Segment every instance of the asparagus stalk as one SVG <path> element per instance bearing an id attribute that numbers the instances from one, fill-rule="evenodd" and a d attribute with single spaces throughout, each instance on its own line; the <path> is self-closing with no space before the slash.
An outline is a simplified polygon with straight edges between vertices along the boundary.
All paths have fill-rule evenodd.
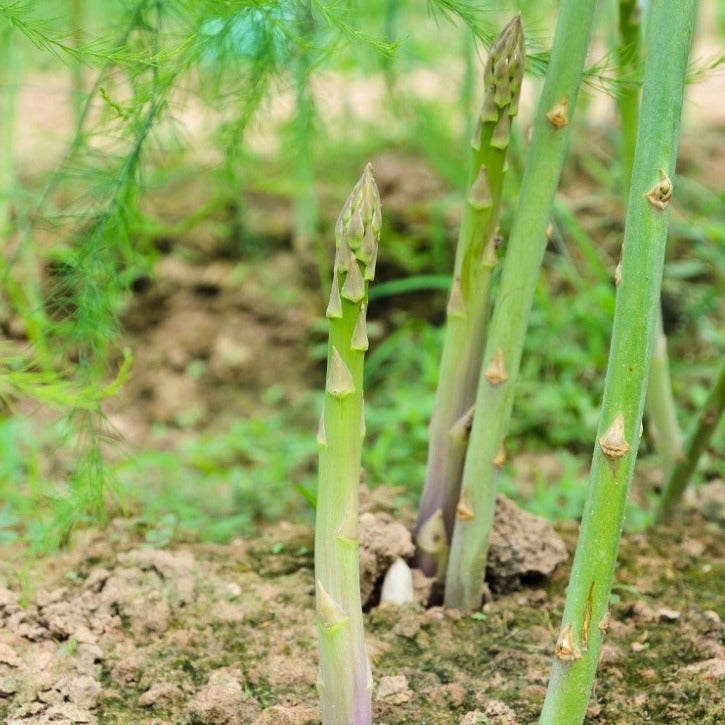
<path id="1" fill-rule="evenodd" d="M 658 0 L 651 3 L 648 58 L 645 66 L 644 87 L 624 237 L 621 279 L 618 288 L 612 340 L 599 429 L 593 456 L 588 492 L 548 689 L 540 721 L 541 725 L 576 725 L 584 719 L 607 621 L 607 610 L 626 502 L 641 432 L 641 422 L 658 305 L 678 139 L 684 83 L 695 17 L 696 0 L 684 0 L 674 3 Z"/>
<path id="2" fill-rule="evenodd" d="M 490 531 L 493 519 L 498 473 L 505 459 L 503 443 L 510 419 L 515 383 L 519 368 L 526 328 L 539 271 L 547 240 L 546 231 L 553 199 L 567 147 L 570 121 L 576 102 L 595 5 L 594 0 L 563 0 L 546 79 L 540 101 L 506 256 L 506 261 L 488 334 L 475 405 L 476 411 L 465 461 L 446 581 L 445 605 L 460 609 L 474 609 L 479 607 Z"/>
<path id="3" fill-rule="evenodd" d="M 332 286 L 326 314 L 330 321 L 327 374 L 324 407 L 318 432 L 319 458 L 319 483 L 316 514 L 315 545 L 316 606 L 320 662 L 318 685 L 323 725 L 371 725 L 371 705 L 372 676 L 365 646 L 359 584 L 358 511 L 362 439 L 364 435 L 363 399 L 363 374 L 364 354 L 367 349 L 366 318 L 368 284 L 374 276 L 381 221 L 380 200 L 372 169 L 369 163 L 338 217 L 335 231 L 336 247 Z"/>
<path id="4" fill-rule="evenodd" d="M 671 472 L 673 467 L 684 457 L 682 435 L 678 421 L 672 391 L 667 342 L 663 327 L 661 308 L 658 300 L 656 315 L 654 341 L 647 387 L 645 406 L 649 428 L 666 476 Z"/>
<path id="5" fill-rule="evenodd" d="M 619 0 L 619 33 L 621 42 L 618 55 L 619 73 L 621 84 L 619 88 L 618 103 L 621 125 L 623 180 L 623 191 L 625 203 L 629 196 L 639 113 L 639 85 L 635 82 L 641 60 L 641 10 L 639 0 Z M 676 461 L 682 457 L 682 436 L 679 426 L 672 391 L 667 343 L 662 320 L 661 308 L 658 304 L 654 345 L 648 382 L 645 407 L 650 430 L 665 471 L 669 472 Z"/>
<path id="6" fill-rule="evenodd" d="M 684 492 L 691 478 L 701 454 L 708 441 L 716 428 L 725 408 L 725 361 L 721 365 L 706 401 L 689 430 L 682 454 L 675 462 L 669 473 L 665 482 L 657 513 L 657 520 L 661 522 L 670 519 L 675 505 L 679 500 Z"/>
<path id="7" fill-rule="evenodd" d="M 426 475 L 415 530 L 417 549 L 416 564 L 429 575 L 435 574 L 443 581 L 449 543 L 452 533 L 468 436 L 483 352 L 492 272 L 497 262 L 495 230 L 498 218 L 511 120 L 516 115 L 525 62 L 524 39 L 520 16 L 516 15 L 492 44 L 484 73 L 484 101 L 471 142 L 472 150 L 467 182 L 467 194 L 457 247 L 453 285 L 447 307 L 447 323 L 432 421 Z"/>

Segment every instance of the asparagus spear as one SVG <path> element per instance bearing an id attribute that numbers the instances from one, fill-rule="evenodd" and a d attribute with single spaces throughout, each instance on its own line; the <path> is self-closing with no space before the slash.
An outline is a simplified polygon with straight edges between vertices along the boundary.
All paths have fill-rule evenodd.
<path id="1" fill-rule="evenodd" d="M 465 462 L 446 580 L 445 605 L 460 609 L 474 609 L 479 606 L 490 531 L 493 519 L 498 473 L 505 459 L 503 441 L 510 419 L 515 382 L 518 374 L 528 317 L 547 240 L 546 231 L 553 199 L 567 147 L 570 120 L 576 101 L 595 4 L 594 0 L 563 0 L 548 71 L 535 121 L 534 130 L 506 255 L 506 261 L 488 334 L 476 401 L 476 412 Z"/>
<path id="2" fill-rule="evenodd" d="M 492 271 L 497 261 L 495 232 L 499 209 L 511 120 L 516 114 L 525 61 L 524 39 L 520 16 L 516 15 L 492 44 L 484 73 L 484 101 L 471 142 L 472 150 L 467 186 L 468 191 L 458 240 L 453 285 L 447 309 L 447 322 L 433 416 L 431 423 L 427 469 L 415 530 L 417 548 L 416 563 L 429 575 L 437 574 L 442 583 L 460 488 L 460 482 L 484 345 Z M 439 529 L 442 516 L 442 539 L 430 533 Z"/>
<path id="3" fill-rule="evenodd" d="M 540 721 L 543 725 L 576 725 L 584 719 L 607 621 L 607 611 L 624 513 L 641 431 L 641 423 L 660 289 L 680 122 L 684 83 L 695 17 L 696 0 L 683 0 L 674 3 L 658 0 L 651 4 L 648 54 L 645 68 L 644 87 L 624 237 L 620 282 L 618 287 L 612 340 L 599 429 L 592 462 L 588 495 L 581 521 L 581 531 L 569 583 L 561 628 L 556 646 L 550 681 Z"/>
<path id="4" fill-rule="evenodd" d="M 666 479 L 658 509 L 657 516 L 657 521 L 665 521 L 670 518 L 674 507 L 684 492 L 690 480 L 702 452 L 711 436 L 717 427 L 725 408 L 725 361 L 720 367 L 707 399 L 701 410 L 693 422 L 688 434 L 681 456 L 675 461 Z"/>
<path id="5" fill-rule="evenodd" d="M 618 54 L 619 77 L 621 82 L 617 99 L 621 124 L 623 179 L 623 192 L 625 203 L 629 196 L 639 114 L 640 86 L 635 82 L 641 58 L 641 10 L 639 0 L 619 0 L 619 33 L 621 43 Z M 670 471 L 677 460 L 682 457 L 682 435 L 679 427 L 672 390 L 667 343 L 663 325 L 661 309 L 658 304 L 655 339 L 650 368 L 645 407 L 650 430 L 657 450 L 661 458 L 666 473 Z"/>
<path id="6" fill-rule="evenodd" d="M 372 169 L 369 163 L 338 217 L 335 231 L 336 247 L 332 286 L 326 314 L 330 321 L 326 386 L 324 408 L 318 431 L 319 459 L 319 483 L 316 514 L 315 545 L 316 614 L 320 655 L 319 690 L 323 725 L 371 725 L 371 705 L 372 676 L 365 646 L 359 582 L 358 509 L 362 441 L 364 434 L 363 401 L 363 374 L 364 354 L 367 349 L 366 318 L 368 284 L 374 276 L 381 221 L 380 200 Z"/>

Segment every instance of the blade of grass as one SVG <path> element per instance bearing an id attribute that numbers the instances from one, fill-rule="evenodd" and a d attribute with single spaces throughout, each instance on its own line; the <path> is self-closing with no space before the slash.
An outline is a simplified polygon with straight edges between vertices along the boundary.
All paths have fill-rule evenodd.
<path id="1" fill-rule="evenodd" d="M 612 339 L 600 421 L 592 462 L 587 500 L 581 522 L 581 531 L 567 591 L 567 597 L 545 702 L 540 720 L 541 725 L 576 725 L 584 720 L 607 622 L 607 611 L 627 499 L 639 443 L 647 377 L 654 336 L 666 242 L 670 202 L 678 142 L 684 84 L 697 5 L 694 0 L 670 3 L 660 0 L 651 6 L 648 56 L 645 69 L 644 88 L 625 230 L 620 284 L 618 288 Z"/>

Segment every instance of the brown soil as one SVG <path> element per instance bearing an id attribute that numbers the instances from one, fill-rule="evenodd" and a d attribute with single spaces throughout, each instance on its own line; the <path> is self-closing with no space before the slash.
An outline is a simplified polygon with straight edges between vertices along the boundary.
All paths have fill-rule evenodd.
<path id="1" fill-rule="evenodd" d="M 7 725 L 58 723 L 231 725 L 319 723 L 315 686 L 317 668 L 311 527 L 279 523 L 254 540 L 237 540 L 228 545 L 185 544 L 157 550 L 138 541 L 131 522 L 117 520 L 107 532 L 85 531 L 65 553 L 28 567 L 12 560 L 4 562 L 0 579 L 0 714 Z M 719 524 L 694 511 L 677 526 L 654 534 L 629 537 L 623 543 L 611 612 L 612 621 L 587 719 L 587 723 L 721 723 L 725 714 L 721 693 L 725 676 L 725 590 L 725 546 Z M 563 565 L 548 582 L 536 577 L 534 585 L 491 597 L 474 616 L 416 604 L 373 606 L 365 617 L 373 668 L 375 721 L 378 725 L 506 723 L 533 723 L 542 704 L 569 565 Z M 575 543 L 574 525 L 560 529 L 570 553 Z M 381 562 L 395 553 L 383 546 L 368 556 Z M 391 525 L 383 513 L 381 527 Z"/>

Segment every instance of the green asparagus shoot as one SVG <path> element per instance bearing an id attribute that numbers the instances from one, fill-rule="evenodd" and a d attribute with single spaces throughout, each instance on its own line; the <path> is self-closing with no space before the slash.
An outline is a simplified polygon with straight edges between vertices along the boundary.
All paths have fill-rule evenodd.
<path id="1" fill-rule="evenodd" d="M 415 532 L 417 543 L 417 564 L 426 573 L 444 581 L 448 548 L 452 534 L 466 449 L 484 346 L 486 325 L 489 313 L 489 295 L 492 273 L 497 261 L 496 232 L 511 120 L 516 115 L 525 62 L 524 37 L 520 19 L 518 15 L 511 20 L 491 46 L 484 73 L 484 101 L 471 142 L 472 150 L 468 179 L 468 190 L 458 241 L 453 284 L 448 303 L 447 323 L 434 410 L 431 426 L 427 469 Z M 442 526 L 441 536 L 431 538 L 431 529 Z"/>
<path id="2" fill-rule="evenodd" d="M 561 627 L 555 649 L 551 676 L 540 723 L 576 725 L 584 720 L 607 622 L 607 610 L 628 493 L 639 443 L 648 372 L 657 315 L 678 140 L 684 83 L 694 24 L 696 3 L 692 0 L 675 3 L 652 3 L 648 53 L 645 70 L 644 86 L 623 245 L 623 253 L 608 367 L 598 433 L 592 461 L 587 502 L 582 516 L 580 536 L 569 583 Z"/>
<path id="3" fill-rule="evenodd" d="M 324 408 L 317 436 L 319 451 L 319 476 L 315 536 L 315 561 L 317 621 L 320 656 L 319 689 L 323 725 L 371 725 L 371 705 L 372 678 L 364 638 L 359 580 L 358 519 L 362 440 L 364 436 L 363 400 L 363 375 L 364 355 L 368 345 L 365 323 L 369 282 L 373 280 L 381 225 L 381 205 L 372 167 L 368 165 L 340 213 L 335 230 L 336 250 L 331 291 L 326 314 L 330 322 L 327 375 Z"/>
<path id="4" fill-rule="evenodd" d="M 629 196 L 639 114 L 640 88 L 637 79 L 642 60 L 641 8 L 639 0 L 619 0 L 619 26 L 620 46 L 618 50 L 618 71 L 620 82 L 617 99 L 621 125 L 621 156 L 623 171 L 622 187 L 625 204 Z M 672 390 L 666 338 L 660 308 L 658 307 L 654 347 L 652 355 L 646 400 L 646 412 L 650 430 L 665 471 L 670 471 L 676 460 L 682 456 L 682 437 L 677 418 Z"/>
<path id="5" fill-rule="evenodd" d="M 527 324 L 539 271 L 547 240 L 546 229 L 568 142 L 570 123 L 581 78 L 595 3 L 591 0 L 566 0 L 562 4 L 549 67 L 535 121 L 533 136 L 509 241 L 503 273 L 488 333 L 475 404 L 475 414 L 465 461 L 446 580 L 445 605 L 467 611 L 480 606 L 489 535 L 493 520 L 498 474 L 505 458 L 504 439 L 510 418 L 515 384 L 519 369 Z"/>
<path id="6" fill-rule="evenodd" d="M 694 420 L 688 434 L 681 454 L 675 461 L 665 481 L 657 515 L 658 521 L 667 521 L 671 516 L 674 508 L 684 492 L 691 478 L 701 454 L 711 436 L 717 427 L 725 408 L 725 363 L 722 363 L 704 405 Z"/>

